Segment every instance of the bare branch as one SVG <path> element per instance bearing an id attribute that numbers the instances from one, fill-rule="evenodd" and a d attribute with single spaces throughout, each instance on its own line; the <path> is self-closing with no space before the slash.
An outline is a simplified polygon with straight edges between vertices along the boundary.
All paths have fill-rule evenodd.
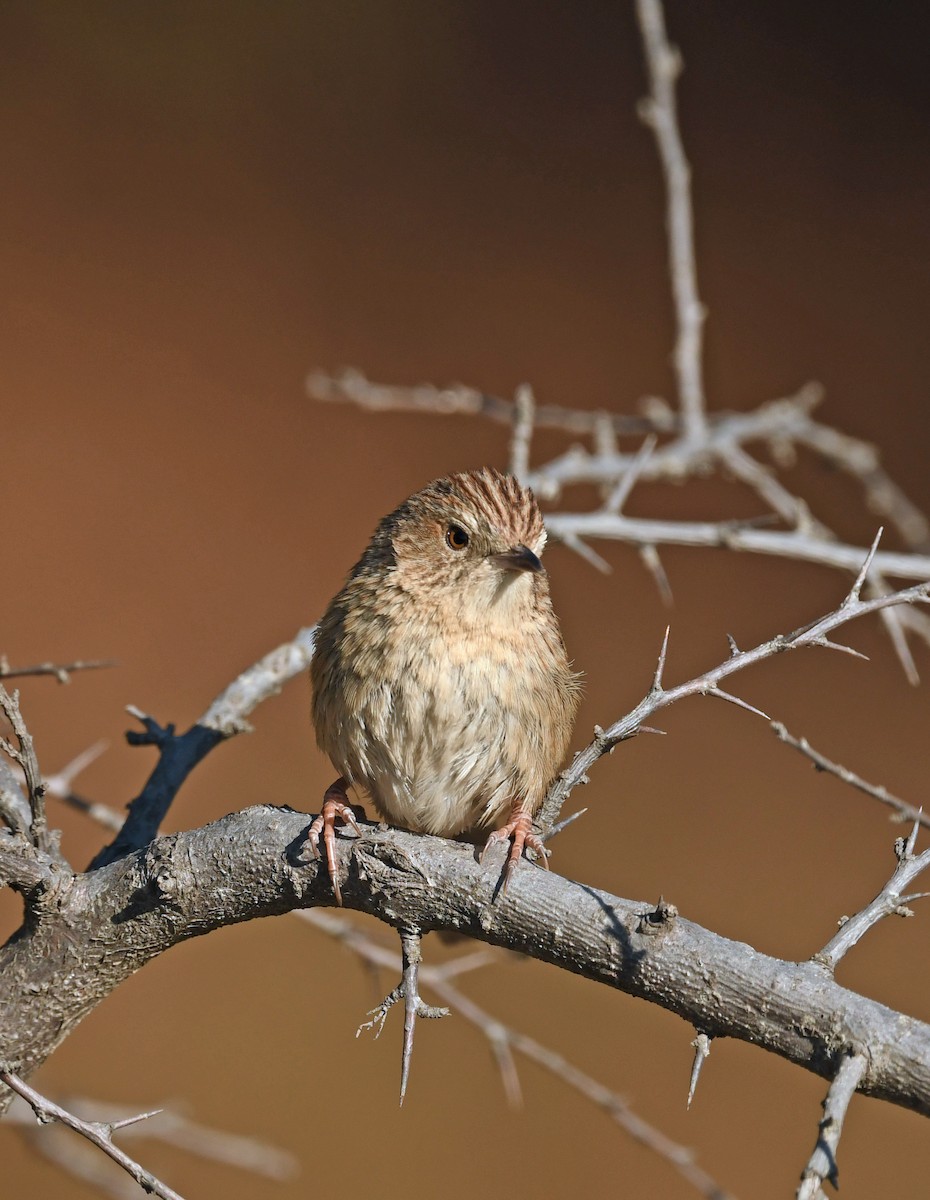
<path id="1" fill-rule="evenodd" d="M 5 655 L 0 657 L 0 679 L 5 679 L 30 676 L 53 676 L 62 684 L 70 682 L 70 675 L 75 672 L 110 668 L 117 665 L 114 660 L 80 660 L 67 664 L 56 664 L 48 662 L 26 667 L 11 667 Z"/>
<path id="2" fill-rule="evenodd" d="M 0 750 L 19 766 L 23 773 L 26 785 L 26 792 L 30 810 L 30 836 L 35 846 L 44 853 L 48 853 L 53 844 L 48 831 L 44 803 L 44 786 L 32 739 L 21 713 L 19 702 L 19 692 L 8 693 L 0 684 L 0 706 L 12 729 L 16 742 L 16 747 L 6 738 L 0 737 Z"/>
<path id="3" fill-rule="evenodd" d="M 871 927 L 888 915 L 912 916 L 913 912 L 905 906 L 919 897 L 905 895 L 906 885 L 930 865 L 930 849 L 917 856 L 913 854 L 920 823 L 917 819 L 908 838 L 898 838 L 894 844 L 898 864 L 892 876 L 875 898 L 855 916 L 842 919 L 838 932 L 811 960 L 833 972 L 841 959 L 864 935 Z"/>
<path id="4" fill-rule="evenodd" d="M 867 1067 L 867 1055 L 860 1053 L 844 1055 L 841 1059 L 836 1073 L 823 1103 L 824 1115 L 818 1127 L 818 1135 L 813 1152 L 801 1177 L 801 1182 L 797 1191 L 797 1200 L 818 1200 L 823 1194 L 821 1185 L 826 1179 L 837 1189 L 839 1185 L 836 1156 L 846 1114 L 850 1102 Z"/>
<path id="5" fill-rule="evenodd" d="M 514 405 L 514 421 L 510 457 L 510 471 L 521 483 L 525 483 L 530 474 L 530 445 L 534 428 L 535 400 L 531 385 L 522 383 L 516 390 Z"/>
<path id="6" fill-rule="evenodd" d="M 867 552 L 866 548 L 835 542 L 826 542 L 799 531 L 782 531 L 754 528 L 748 522 L 694 522 L 630 517 L 620 514 L 596 511 L 589 513 L 558 513 L 546 515 L 546 525 L 552 535 L 562 541 L 568 537 L 616 540 L 637 546 L 679 545 L 684 546 L 725 548 L 729 550 L 781 557 L 854 571 L 859 568 Z M 884 575 L 909 579 L 930 579 L 930 555 L 883 551 L 875 555 L 873 566 Z"/>
<path id="7" fill-rule="evenodd" d="M 536 1063 L 606 1112 L 628 1135 L 651 1150 L 675 1169 L 702 1195 L 712 1200 L 733 1200 L 732 1196 L 695 1164 L 693 1151 L 675 1142 L 636 1114 L 620 1095 L 595 1080 L 559 1054 L 526 1035 L 506 1025 L 475 1003 L 449 981 L 456 965 L 454 961 L 439 968 L 421 964 L 420 979 L 460 1016 L 481 1031 L 487 1039 L 500 1068 L 506 1096 L 513 1107 L 520 1104 L 520 1087 L 512 1056 L 514 1051 Z M 300 910 L 297 915 L 346 945 L 365 962 L 397 971 L 399 964 L 396 955 L 355 928 L 343 919 L 317 910 Z"/>
<path id="8" fill-rule="evenodd" d="M 99 868 L 146 844 L 155 836 L 178 790 L 194 767 L 221 741 L 247 729 L 246 719 L 259 703 L 278 692 L 288 680 L 308 669 L 313 652 L 315 627 L 299 630 L 294 640 L 278 647 L 246 670 L 215 699 L 197 723 L 184 734 L 176 735 L 172 729 L 161 730 L 152 719 L 136 711 L 146 728 L 150 740 L 157 741 L 160 751 L 159 760 L 139 796 L 130 803 L 128 815 L 114 841 L 99 852 L 90 866 Z"/>
<path id="9" fill-rule="evenodd" d="M 828 773 L 877 800 L 892 809 L 892 819 L 899 821 L 917 821 L 925 827 L 930 827 L 930 817 L 921 810 L 892 794 L 883 786 L 870 783 L 851 770 L 829 759 L 811 746 L 806 738 L 798 738 L 791 734 L 781 722 L 773 721 L 771 726 L 779 740 L 796 749 L 810 759 L 818 771 Z"/>
<path id="10" fill-rule="evenodd" d="M 184 1200 L 181 1196 L 149 1172 L 117 1146 L 112 1139 L 112 1132 L 128 1124 L 145 1120 L 156 1113 L 144 1113 L 137 1116 L 110 1123 L 85 1121 L 39 1093 L 12 1071 L 0 1070 L 0 1081 L 27 1101 L 32 1108 L 40 1124 L 58 1122 L 74 1130 L 93 1143 L 128 1173 L 144 1191 L 157 1196 L 164 1200 Z"/>
<path id="11" fill-rule="evenodd" d="M 639 480 L 657 445 L 657 439 L 655 435 L 650 435 L 645 440 L 628 467 L 605 500 L 603 507 L 606 512 L 621 512 L 633 489 Z"/>
<path id="12" fill-rule="evenodd" d="M 511 427 L 515 421 L 515 406 L 513 402 L 458 383 L 441 389 L 427 383 L 412 387 L 379 384 L 368 380 L 363 373 L 355 369 L 348 369 L 334 375 L 319 371 L 311 372 L 306 381 L 308 396 L 319 401 L 349 403 L 369 412 L 406 411 L 437 415 L 477 415 Z M 640 435 L 653 431 L 654 423 L 647 417 L 605 413 L 552 405 L 538 405 L 535 414 L 535 427 L 555 429 L 577 436 L 594 434 L 599 422 L 608 419 L 617 434 Z"/>
<path id="13" fill-rule="evenodd" d="M 104 752 L 108 744 L 104 741 L 99 741 L 79 754 L 56 774 L 45 777 L 46 794 L 87 815 L 93 821 L 114 832 L 119 832 L 124 822 L 124 816 L 109 805 L 87 799 L 74 791 L 72 785 L 77 776 Z"/>
<path id="14" fill-rule="evenodd" d="M 29 804 L 21 787 L 21 777 L 4 757 L 0 755 L 0 821 L 4 822 L 12 832 L 28 837 L 31 826 L 31 812 Z"/>
<path id="15" fill-rule="evenodd" d="M 875 596 L 867 600 L 846 598 L 836 610 L 788 635 L 778 635 L 748 651 L 734 652 L 735 643 L 731 641 L 729 658 L 707 672 L 671 689 L 661 686 L 667 643 L 667 631 L 652 687 L 636 707 L 606 730 L 598 729 L 594 740 L 575 756 L 571 764 L 554 782 L 536 819 L 544 831 L 558 820 L 563 804 L 574 788 L 587 778 L 587 773 L 596 761 L 622 741 L 634 736 L 643 722 L 654 712 L 690 695 L 716 695 L 762 716 L 763 712 L 719 688 L 720 681 L 735 672 L 789 650 L 822 645 L 826 635 L 850 620 L 898 604 L 927 603 L 930 598 L 930 583 L 922 583 L 891 593 Z"/>
<path id="16" fill-rule="evenodd" d="M 679 52 L 667 42 L 662 6 L 659 0 L 637 0 L 637 15 L 644 46 L 650 82 L 650 96 L 639 105 L 640 116 L 654 132 L 664 172 L 667 196 L 666 218 L 672 286 L 676 312 L 677 336 L 674 357 L 680 407 L 686 438 L 695 441 L 703 438 L 706 426 L 702 373 L 702 331 L 706 312 L 698 296 L 691 198 L 691 175 L 678 127 L 674 85 L 682 66 Z"/>

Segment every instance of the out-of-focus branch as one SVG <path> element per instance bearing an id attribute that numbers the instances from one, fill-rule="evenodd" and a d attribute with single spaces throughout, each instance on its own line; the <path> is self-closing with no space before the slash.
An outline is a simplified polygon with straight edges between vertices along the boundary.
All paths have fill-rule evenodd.
<path id="1" fill-rule="evenodd" d="M 5 679 L 32 676 L 53 676 L 62 684 L 70 682 L 70 675 L 76 672 L 109 668 L 117 664 L 112 660 L 80 660 L 66 664 L 56 664 L 49 662 L 23 667 L 11 667 L 5 655 L 0 655 L 0 679 Z"/>
<path id="2" fill-rule="evenodd" d="M 597 511 L 589 513 L 558 513 L 546 515 L 546 526 L 556 538 L 601 538 L 641 546 L 672 545 L 720 548 L 786 558 L 854 571 L 865 553 L 864 547 L 825 541 L 799 531 L 784 531 L 753 528 L 753 521 L 694 522 L 630 517 L 620 514 Z M 882 551 L 875 557 L 874 568 L 883 574 L 900 578 L 921 579 L 930 578 L 930 555 L 904 552 Z"/>
<path id="3" fill-rule="evenodd" d="M 686 440 L 697 442 L 704 437 L 706 424 L 702 375 L 702 331 L 706 312 L 698 296 L 691 197 L 691 174 L 678 126 L 674 85 L 682 67 L 680 54 L 667 40 L 662 6 L 659 0 L 637 0 L 636 8 L 650 82 L 650 95 L 639 103 L 639 114 L 655 135 L 666 184 L 666 221 L 669 243 L 670 270 L 677 325 L 677 334 L 673 359 L 677 378 L 678 396 Z"/>
<path id="4" fill-rule="evenodd" d="M 159 1141 L 202 1159 L 246 1171 L 271 1180 L 282 1181 L 292 1178 L 297 1173 L 298 1165 L 293 1155 L 260 1140 L 204 1126 L 169 1108 L 159 1110 L 143 1123 L 122 1127 L 121 1141 L 126 1142 L 136 1137 Z M 67 1172 L 76 1175 L 110 1195 L 125 1196 L 127 1186 L 137 1195 L 135 1188 L 126 1181 L 126 1188 L 122 1186 L 124 1177 L 112 1173 L 88 1147 L 88 1162 L 74 1155 L 75 1143 L 66 1133 L 62 1135 L 68 1146 L 60 1145 L 53 1129 L 35 1130 L 35 1116 L 25 1101 L 17 1101 L 5 1116 L 4 1123 L 19 1127 L 37 1151 Z M 62 1106 L 84 1121 L 105 1124 L 133 1117 L 134 1111 L 122 1105 L 105 1104 L 83 1097 L 63 1098 Z"/>
<path id="5" fill-rule="evenodd" d="M 508 1026 L 479 1006 L 452 983 L 452 979 L 489 961 L 488 953 L 462 955 L 439 967 L 420 964 L 420 981 L 435 993 L 461 1017 L 480 1030 L 488 1041 L 500 1069 L 506 1094 L 510 1103 L 519 1106 L 522 1099 L 511 1052 L 520 1054 L 539 1065 L 607 1113 L 629 1136 L 655 1153 L 676 1170 L 707 1200 L 735 1200 L 732 1196 L 694 1162 L 694 1152 L 669 1138 L 658 1129 L 637 1115 L 622 1097 L 581 1070 L 564 1057 L 525 1034 Z M 397 973 L 401 965 L 398 955 L 372 939 L 344 919 L 318 909 L 297 911 L 296 915 L 345 945 L 368 965 Z"/>
<path id="6" fill-rule="evenodd" d="M 179 1194 L 148 1171 L 112 1141 L 113 1132 L 153 1117 L 156 1113 L 148 1112 L 114 1121 L 104 1122 L 83 1120 L 41 1094 L 13 1072 L 0 1069 L 0 1081 L 24 1099 L 32 1108 L 40 1125 L 58 1122 L 72 1129 L 94 1144 L 131 1176 L 145 1192 L 158 1196 L 163 1200 L 184 1200 Z"/>

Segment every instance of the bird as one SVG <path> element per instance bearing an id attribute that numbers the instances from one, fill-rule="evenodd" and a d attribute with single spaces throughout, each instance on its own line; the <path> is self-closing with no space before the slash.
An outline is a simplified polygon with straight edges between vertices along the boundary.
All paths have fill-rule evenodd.
<path id="1" fill-rule="evenodd" d="M 306 845 L 319 860 L 321 836 L 336 902 L 343 903 L 334 853 L 337 818 L 360 830 L 348 798 L 348 787 L 362 789 L 384 821 L 417 832 L 449 837 L 490 832 L 484 847 L 512 840 L 501 883 L 506 887 L 526 847 L 548 868 L 546 850 L 532 823 L 567 751 L 579 700 L 582 680 L 569 662 L 541 560 L 547 536 L 536 498 L 513 476 L 488 467 L 435 479 L 384 517 L 319 623 L 311 670 L 313 723 L 318 745 L 339 772 L 306 836 Z"/>

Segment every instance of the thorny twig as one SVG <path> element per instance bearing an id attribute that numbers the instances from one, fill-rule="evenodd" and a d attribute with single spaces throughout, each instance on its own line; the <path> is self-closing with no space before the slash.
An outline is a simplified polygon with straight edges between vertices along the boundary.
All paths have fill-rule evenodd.
<path id="1" fill-rule="evenodd" d="M 733 1200 L 732 1196 L 695 1163 L 693 1151 L 675 1142 L 637 1115 L 624 1099 L 536 1040 L 508 1026 L 478 1006 L 451 982 L 453 978 L 493 960 L 485 951 L 466 955 L 438 967 L 420 963 L 420 979 L 460 1016 L 481 1031 L 488 1040 L 500 1069 L 505 1092 L 511 1103 L 519 1103 L 520 1091 L 511 1052 L 520 1054 L 541 1066 L 602 1109 L 633 1138 L 654 1152 L 675 1169 L 708 1200 Z M 317 909 L 295 911 L 295 915 L 348 946 L 363 961 L 375 967 L 396 971 L 399 965 L 396 954 L 368 937 L 345 919 Z"/>
<path id="2" fill-rule="evenodd" d="M 143 1123 L 125 1126 L 121 1140 L 128 1141 L 135 1137 L 147 1138 L 175 1147 L 202 1159 L 247 1171 L 271 1180 L 285 1181 L 297 1173 L 297 1160 L 289 1153 L 252 1137 L 238 1135 L 199 1124 L 179 1112 L 165 1108 Z M 134 1185 L 122 1176 L 111 1174 L 94 1149 L 87 1147 L 87 1162 L 75 1155 L 75 1143 L 66 1133 L 62 1136 L 67 1148 L 59 1144 L 53 1130 L 35 1130 L 35 1117 L 26 1102 L 18 1101 L 4 1116 L 4 1124 L 18 1126 L 38 1152 L 64 1170 L 90 1183 L 101 1192 L 121 1198 L 129 1194 L 138 1195 Z M 133 1111 L 120 1105 L 107 1105 L 81 1096 L 63 1100 L 62 1105 L 81 1119 L 105 1124 L 133 1116 Z"/>
<path id="3" fill-rule="evenodd" d="M 875 898 L 864 908 L 852 917 L 843 917 L 839 930 L 823 949 L 813 956 L 813 960 L 833 972 L 839 962 L 873 925 L 888 915 L 913 916 L 909 904 L 930 894 L 926 892 L 920 893 L 902 894 L 907 884 L 930 865 L 930 849 L 918 855 L 913 854 L 921 822 L 915 821 L 909 837 L 896 839 L 894 846 L 897 864 L 892 876 Z"/>
<path id="4" fill-rule="evenodd" d="M 156 1112 L 148 1112 L 110 1122 L 90 1121 L 83 1120 L 38 1092 L 16 1074 L 0 1069 L 0 1081 L 24 1099 L 32 1108 L 40 1124 L 58 1122 L 76 1131 L 99 1148 L 128 1173 L 146 1192 L 157 1196 L 164 1200 L 184 1200 L 179 1194 L 153 1175 L 113 1142 L 112 1136 L 115 1131 L 153 1117 Z"/>
<path id="5" fill-rule="evenodd" d="M 661 649 L 652 688 L 636 707 L 605 730 L 597 726 L 593 741 L 577 754 L 570 765 L 553 784 L 539 814 L 539 824 L 545 830 L 558 820 L 563 804 L 575 787 L 587 780 L 587 772 L 599 758 L 608 753 L 620 742 L 634 736 L 644 721 L 655 712 L 687 696 L 709 694 L 768 718 L 756 708 L 721 688 L 721 681 L 737 671 L 786 651 L 804 647 L 817 646 L 849 652 L 850 648 L 830 640 L 828 634 L 853 619 L 898 604 L 926 603 L 930 597 L 930 582 L 914 585 L 896 592 L 863 600 L 860 596 L 862 585 L 877 552 L 877 536 L 853 585 L 840 605 L 833 612 L 786 635 L 778 635 L 750 650 L 740 651 L 731 642 L 731 652 L 728 658 L 710 670 L 674 688 L 666 689 L 661 681 L 664 672 L 668 633 Z"/>

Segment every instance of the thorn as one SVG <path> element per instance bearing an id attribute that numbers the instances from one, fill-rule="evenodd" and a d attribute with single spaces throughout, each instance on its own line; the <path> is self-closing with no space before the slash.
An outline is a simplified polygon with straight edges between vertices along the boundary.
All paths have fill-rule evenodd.
<path id="1" fill-rule="evenodd" d="M 922 806 L 918 811 L 918 815 L 915 821 L 911 832 L 907 840 L 905 848 L 905 856 L 908 860 L 913 857 L 917 838 L 921 822 Z"/>
<path id="2" fill-rule="evenodd" d="M 641 733 L 666 736 L 666 731 L 655 727 L 641 725 L 637 727 L 635 732 L 637 735 Z"/>
<path id="3" fill-rule="evenodd" d="M 670 583 L 661 561 L 657 548 L 651 542 L 641 545 L 639 552 L 641 560 L 652 575 L 665 607 L 671 607 L 673 603 L 673 595 Z"/>
<path id="4" fill-rule="evenodd" d="M 879 614 L 893 647 L 907 679 L 912 686 L 918 686 L 920 682 L 920 676 L 907 639 L 906 629 L 902 615 L 895 610 L 890 608 L 881 610 Z"/>
<path id="5" fill-rule="evenodd" d="M 164 1109 L 157 1109 L 119 1120 L 107 1123 L 107 1127 L 111 1132 L 126 1127 L 139 1123 L 158 1115 L 164 1111 Z"/>
<path id="6" fill-rule="evenodd" d="M 879 527 L 868 553 L 850 591 L 841 605 L 842 610 L 859 601 L 860 593 L 873 560 L 883 533 L 883 527 Z"/>
<path id="7" fill-rule="evenodd" d="M 556 836 L 586 813 L 588 809 L 582 808 L 561 821 L 551 829 L 543 837 L 542 841 L 547 842 Z"/>
<path id="8" fill-rule="evenodd" d="M 666 628 L 653 680 L 652 691 L 659 694 L 662 690 L 662 677 L 666 663 L 667 651 L 670 633 L 670 624 Z"/>
<path id="9" fill-rule="evenodd" d="M 710 1052 L 711 1038 L 703 1033 L 698 1033 L 696 1037 L 690 1044 L 696 1049 L 691 1073 L 687 1102 L 687 1108 L 690 1108 L 703 1065 Z"/>
<path id="10" fill-rule="evenodd" d="M 641 445 L 629 467 L 620 479 L 604 504 L 604 511 L 614 513 L 620 513 L 634 486 L 655 449 L 658 439 L 655 434 L 650 434 Z"/>
<path id="11" fill-rule="evenodd" d="M 811 644 L 844 653 L 864 661 L 870 661 L 867 655 L 851 647 L 844 644 L 832 641 L 825 636 L 814 639 Z"/>
<path id="12" fill-rule="evenodd" d="M 739 648 L 734 638 L 731 634 L 727 633 L 727 640 L 730 652 L 730 657 L 733 658 L 739 656 L 740 652 Z"/>
<path id="13" fill-rule="evenodd" d="M 715 685 L 707 690 L 707 694 L 715 696 L 735 705 L 763 718 L 767 721 L 771 722 L 771 718 L 765 712 L 734 695 L 725 691 Z"/>
<path id="14" fill-rule="evenodd" d="M 562 533 L 559 538 L 563 543 L 603 574 L 607 575 L 612 574 L 613 569 L 610 563 L 606 560 L 575 534 L 571 533 Z"/>

